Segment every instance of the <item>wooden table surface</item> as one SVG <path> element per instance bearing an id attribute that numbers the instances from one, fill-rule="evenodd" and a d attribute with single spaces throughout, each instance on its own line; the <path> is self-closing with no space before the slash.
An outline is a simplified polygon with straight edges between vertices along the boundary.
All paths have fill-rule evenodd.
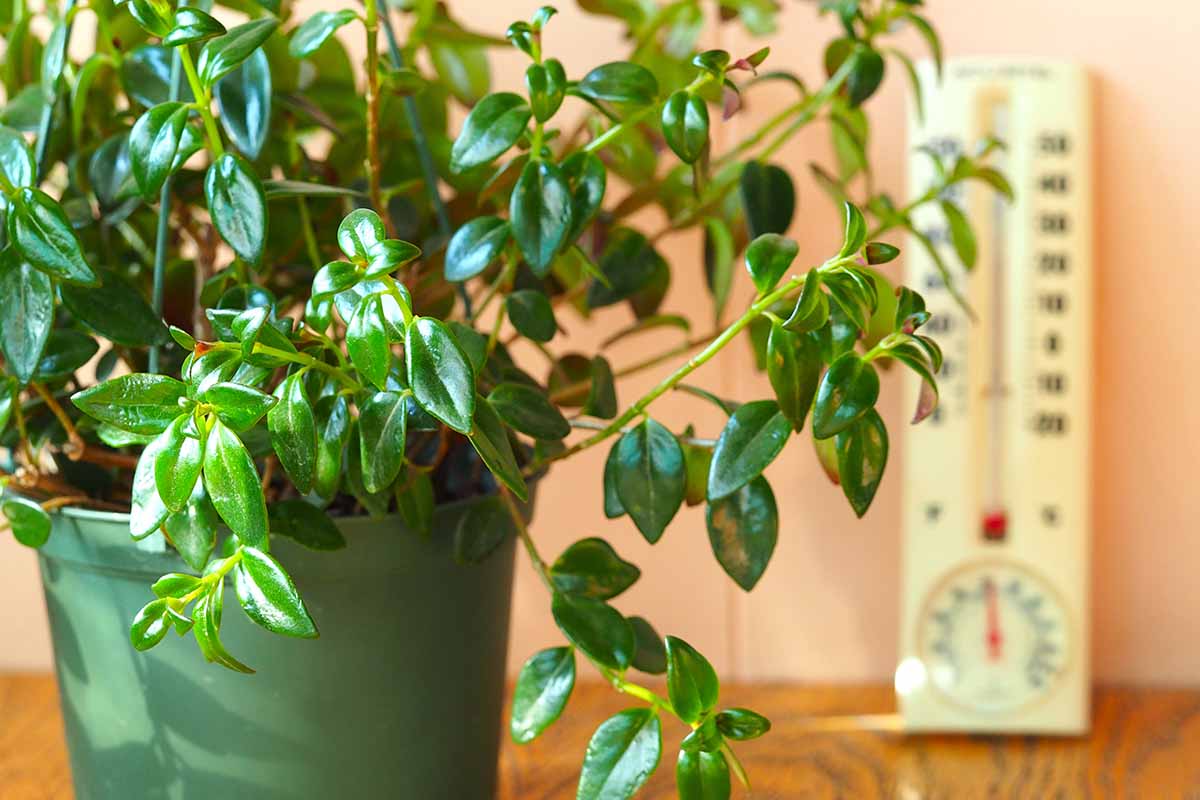
<path id="1" fill-rule="evenodd" d="M 882 687 L 733 686 L 722 689 L 724 705 L 743 705 L 768 713 L 775 723 L 771 733 L 760 739 L 737 747 L 755 785 L 752 793 L 735 789 L 734 798 L 789 800 L 806 798 L 893 798 L 917 800 L 991 798 L 1200 798 L 1200 690 L 1107 689 L 1096 691 L 1093 734 L 1085 738 L 904 736 L 886 729 L 894 709 L 890 689 Z M 72 795 L 54 680 L 45 676 L 0 676 L 0 800 L 65 800 Z M 502 800 L 572 800 L 580 761 L 591 732 L 604 717 L 631 704 L 602 685 L 579 685 L 563 718 L 534 743 L 520 748 L 507 742 L 501 758 Z M 681 725 L 664 726 L 664 760 L 639 800 L 675 798 L 673 783 L 674 745 L 685 733 Z"/>

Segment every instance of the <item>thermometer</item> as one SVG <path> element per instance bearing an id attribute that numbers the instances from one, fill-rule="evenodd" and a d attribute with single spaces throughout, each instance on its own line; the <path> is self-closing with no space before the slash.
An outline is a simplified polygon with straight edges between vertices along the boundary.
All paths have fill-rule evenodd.
<path id="1" fill-rule="evenodd" d="M 947 62 L 940 82 L 931 64 L 920 66 L 925 119 L 911 118 L 911 145 L 925 145 L 950 160 L 990 134 L 1006 143 L 994 164 L 1011 180 L 1017 199 L 1011 204 L 977 181 L 956 185 L 946 198 L 966 213 L 976 232 L 978 255 L 975 269 L 966 272 L 953 251 L 942 213 L 935 203 L 914 213 L 915 227 L 934 241 L 972 312 L 956 303 L 932 260 L 913 242 L 906 252 L 907 284 L 919 288 L 934 316 L 926 326 L 945 351 L 939 409 L 906 434 L 901 657 L 894 681 L 906 730 L 1072 733 L 1086 731 L 1089 719 L 1088 567 L 1090 527 L 1092 259 L 1090 86 L 1085 71 L 1067 63 L 1018 60 L 965 59 Z M 915 153 L 910 172 L 910 193 L 920 196 L 936 178 L 926 155 Z M 908 390 L 915 397 L 920 385 L 910 379 Z"/>

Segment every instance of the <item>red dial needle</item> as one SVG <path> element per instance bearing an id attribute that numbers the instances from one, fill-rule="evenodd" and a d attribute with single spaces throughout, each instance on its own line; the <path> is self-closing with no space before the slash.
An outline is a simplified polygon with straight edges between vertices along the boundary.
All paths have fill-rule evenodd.
<path id="1" fill-rule="evenodd" d="M 995 584 L 988 578 L 984 584 L 987 607 L 987 642 L 989 658 L 993 661 L 999 661 L 1002 657 L 1002 650 L 1003 638 L 1000 625 L 998 601 Z"/>

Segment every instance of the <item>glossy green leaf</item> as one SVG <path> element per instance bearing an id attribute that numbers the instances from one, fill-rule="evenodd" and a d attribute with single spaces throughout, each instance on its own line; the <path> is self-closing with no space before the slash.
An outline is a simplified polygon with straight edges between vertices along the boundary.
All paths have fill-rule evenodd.
<path id="1" fill-rule="evenodd" d="M 697 722 L 703 714 L 712 709 L 718 700 L 719 682 L 715 671 L 707 659 L 684 640 L 668 635 L 665 640 L 668 667 L 667 680 L 669 698 L 677 716 L 686 723 L 691 724 Z"/>
<path id="2" fill-rule="evenodd" d="M 716 717 L 716 723 L 720 731 L 725 737 L 738 741 L 752 740 L 765 734 L 771 729 L 771 723 L 767 718 L 753 711 L 743 708 L 730 708 L 719 712 Z"/>
<path id="3" fill-rule="evenodd" d="M 613 445 L 608 454 L 603 471 L 603 507 L 605 516 L 611 520 L 623 516 L 626 512 L 617 491 L 618 457 L 619 452 L 618 443 Z"/>
<path id="4" fill-rule="evenodd" d="M 850 256 L 862 248 L 866 240 L 866 222 L 860 210 L 853 203 L 848 202 L 844 204 L 844 239 L 839 255 L 843 257 Z"/>
<path id="5" fill-rule="evenodd" d="M 236 432 L 243 432 L 254 426 L 276 403 L 276 398 L 250 386 L 229 381 L 215 383 L 207 388 L 203 395 L 203 401 L 213 406 L 217 415 L 225 426 Z"/>
<path id="6" fill-rule="evenodd" d="M 790 226 L 795 209 L 796 202 L 794 185 L 787 171 L 777 165 L 765 165 L 754 160 L 745 164 L 739 182 L 740 199 L 745 210 L 747 226 L 752 239 L 766 233 L 784 234 Z"/>
<path id="7" fill-rule="evenodd" d="M 504 92 L 487 95 L 472 109 L 464 122 L 462 130 L 452 147 L 450 157 L 450 167 L 453 172 L 462 172 L 491 161 L 512 147 L 524 132 L 533 112 L 523 97 L 513 93 Z"/>
<path id="8" fill-rule="evenodd" d="M 397 239 L 384 239 L 371 246 L 368 250 L 368 262 L 364 277 L 368 279 L 375 279 L 391 273 L 421 256 L 421 250 L 411 243 Z"/>
<path id="9" fill-rule="evenodd" d="M 364 487 L 370 493 L 377 493 L 389 487 L 396 479 L 404 462 L 407 422 L 406 405 L 402 396 L 394 392 L 376 392 L 360 404 L 359 424 L 360 448 L 363 464 L 362 478 Z"/>
<path id="10" fill-rule="evenodd" d="M 873 408 L 879 394 L 879 377 L 874 367 L 852 351 L 842 355 L 832 363 L 821 380 L 813 412 L 813 435 L 822 440 L 840 433 Z"/>
<path id="11" fill-rule="evenodd" d="M 61 281 L 91 286 L 98 285 L 98 279 L 84 258 L 79 241 L 64 211 L 50 196 L 35 188 L 22 188 L 9 198 L 7 233 L 10 243 L 29 264 Z"/>
<path id="12" fill-rule="evenodd" d="M 563 66 L 557 59 L 550 58 L 539 64 L 532 64 L 526 69 L 525 78 L 526 88 L 534 118 L 541 122 L 545 122 L 555 114 L 563 102 L 567 85 L 567 80 Z"/>
<path id="13" fill-rule="evenodd" d="M 266 504 L 258 473 L 248 451 L 235 433 L 217 419 L 208 435 L 204 459 L 203 476 L 206 489 L 213 505 L 222 519 L 244 544 L 253 547 L 266 547 L 268 530 Z"/>
<path id="14" fill-rule="evenodd" d="M 297 28 L 289 41 L 289 54 L 295 59 L 305 58 L 316 53 L 337 29 L 355 20 L 358 16 L 353 9 L 341 9 L 336 11 L 321 10 L 314 13 Z"/>
<path id="15" fill-rule="evenodd" d="M 966 214 L 950 201 L 942 201 L 940 205 L 949 229 L 950 239 L 958 258 L 967 270 L 973 269 L 977 259 L 977 249 L 976 238 Z"/>
<path id="16" fill-rule="evenodd" d="M 160 434 L 184 409 L 180 403 L 186 400 L 186 387 L 184 383 L 166 376 L 140 373 L 135 373 L 117 377 L 77 393 L 70 398 L 80 410 L 97 420 L 136 434 Z"/>
<path id="17" fill-rule="evenodd" d="M 774 495 L 766 479 L 760 475 L 730 495 L 710 503 L 707 510 L 706 521 L 710 543 L 715 556 L 727 574 L 745 591 L 751 591 L 763 574 L 774 551 L 778 535 L 779 519 Z"/>
<path id="18" fill-rule="evenodd" d="M 589 307 L 597 308 L 613 304 L 626 299 L 648 286 L 662 271 L 667 269 L 665 260 L 643 234 L 628 228 L 618 227 L 609 231 L 608 238 L 599 266 L 605 280 L 596 279 L 589 287 L 587 302 Z"/>
<path id="19" fill-rule="evenodd" d="M 202 481 L 197 481 L 191 497 L 182 511 L 168 515 L 162 524 L 165 531 L 183 559 L 192 569 L 203 570 L 214 548 L 216 540 L 216 530 L 219 524 L 219 518 L 207 496 Z"/>
<path id="20" fill-rule="evenodd" d="M 349 434 L 350 418 L 348 403 L 344 396 L 322 397 L 314 406 L 317 423 L 318 443 L 316 466 L 313 489 L 314 493 L 327 501 L 332 499 L 341 483 L 343 468 L 343 451 Z"/>
<path id="21" fill-rule="evenodd" d="M 512 233 L 508 221 L 494 216 L 484 216 L 472 219 L 459 228 L 451 239 L 446 254 L 444 272 L 448 281 L 465 281 L 481 273 L 499 256 Z"/>
<path id="22" fill-rule="evenodd" d="M 661 117 L 663 135 L 669 146 L 684 163 L 691 164 L 699 159 L 708 144 L 709 130 L 709 119 L 707 106 L 703 98 L 684 90 L 678 90 L 671 95 L 663 106 Z"/>
<path id="23" fill-rule="evenodd" d="M 181 573 L 169 573 L 159 578 L 152 586 L 152 590 L 157 597 L 164 598 L 170 597 L 175 598 L 182 598 L 201 584 L 201 579 L 193 575 Z"/>
<path id="24" fill-rule="evenodd" d="M 731 795 L 731 784 L 729 768 L 723 751 L 707 752 L 703 750 L 693 751 L 681 748 L 676 765 L 676 783 L 679 800 L 728 800 Z"/>
<path id="25" fill-rule="evenodd" d="M 530 161 L 523 169 L 510 198 L 510 222 L 513 236 L 532 271 L 539 277 L 545 277 L 555 256 L 564 243 L 571 226 L 572 200 L 570 187 L 561 169 L 554 164 Z"/>
<path id="26" fill-rule="evenodd" d="M 852 64 L 850 73 L 846 81 L 847 96 L 851 107 L 857 107 L 874 94 L 881 84 L 884 76 L 885 64 L 883 57 L 876 51 L 864 45 L 859 45 L 850 57 Z"/>
<path id="27" fill-rule="evenodd" d="M 0 125 L 0 175 L 12 186 L 16 188 L 28 187 L 32 185 L 35 170 L 33 154 L 25 138 L 16 130 Z"/>
<path id="28" fill-rule="evenodd" d="M 193 607 L 193 624 L 192 632 L 203 655 L 207 661 L 218 664 L 231 670 L 245 674 L 253 674 L 254 670 L 232 656 L 224 646 L 219 637 L 219 632 L 221 613 L 221 598 L 225 584 L 221 581 L 213 588 L 212 593 L 201 598 Z"/>
<path id="29" fill-rule="evenodd" d="M 380 298 L 374 295 L 362 299 L 348 324 L 346 332 L 346 347 L 352 363 L 368 382 L 380 388 L 385 387 L 392 360 L 391 347 L 384 321 Z"/>
<path id="30" fill-rule="evenodd" d="M 290 499 L 270 504 L 268 511 L 271 534 L 285 536 L 309 549 L 319 551 L 331 551 L 345 548 L 347 544 L 345 538 L 332 519 L 321 509 L 302 499 Z"/>
<path id="31" fill-rule="evenodd" d="M 784 328 L 795 333 L 805 333 L 822 329 L 829 317 L 829 302 L 821 287 L 821 273 L 815 269 L 807 272 L 801 293 L 791 314 L 783 324 Z"/>
<path id="32" fill-rule="evenodd" d="M 621 437 L 616 446 L 614 473 L 615 487 L 622 506 L 646 539 L 652 543 L 657 542 L 683 502 L 686 482 L 683 453 L 678 441 L 672 433 L 660 424 L 650 419 L 646 419 Z"/>
<path id="33" fill-rule="evenodd" d="M 0 297 L 5 298 L 0 304 L 0 351 L 4 356 L 6 368 L 22 383 L 27 383 L 35 374 L 54 321 L 54 289 L 49 277 L 22 260 L 13 247 L 0 251 Z"/>
<path id="34" fill-rule="evenodd" d="M 132 173 L 143 196 L 149 198 L 157 194 L 172 168 L 188 116 L 189 109 L 185 104 L 178 102 L 168 102 L 156 106 L 145 112 L 137 121 L 130 132 L 129 145 Z"/>
<path id="35" fill-rule="evenodd" d="M 234 571 L 234 583 L 240 605 L 251 620 L 274 633 L 301 638 L 317 638 L 318 632 L 294 584 L 277 560 L 267 553 L 248 546 L 242 549 L 242 559 Z"/>
<path id="36" fill-rule="evenodd" d="M 69 377 L 77 370 L 82 368 L 97 352 L 99 347 L 98 342 L 92 337 L 80 331 L 72 329 L 54 329 L 50 333 L 41 359 L 35 372 L 34 380 L 47 381 Z"/>
<path id="37" fill-rule="evenodd" d="M 778 322 L 773 322 L 767 343 L 767 373 L 781 411 L 787 417 L 796 432 L 801 430 L 813 401 L 821 375 L 822 365 L 819 344 L 809 336 L 788 331 Z"/>
<path id="38" fill-rule="evenodd" d="M 747 268 L 759 294 L 764 295 L 774 289 L 790 267 L 798 252 L 796 241 L 771 233 L 761 235 L 754 239 L 747 248 L 745 258 Z"/>
<path id="39" fill-rule="evenodd" d="M 200 474 L 203 461 L 203 445 L 200 440 L 186 434 L 191 422 L 191 415 L 181 414 L 158 438 L 157 457 L 154 463 L 154 478 L 160 499 L 170 512 L 180 512 L 190 499 Z"/>
<path id="40" fill-rule="evenodd" d="M 338 227 L 337 238 L 339 246 L 347 257 L 359 263 L 367 262 L 374 247 L 386 239 L 386 229 L 378 214 L 371 210 L 360 208 L 353 211 L 344 218 Z"/>
<path id="41" fill-rule="evenodd" d="M 297 374 L 292 374 L 283 380 L 273 392 L 277 403 L 267 411 L 267 420 L 272 448 L 285 472 L 301 494 L 306 494 L 311 490 L 314 481 L 317 455 L 317 434 L 315 414 L 306 392 L 303 378 Z"/>
<path id="42" fill-rule="evenodd" d="M 648 621 L 641 617 L 634 616 L 627 619 L 635 634 L 636 649 L 632 662 L 633 667 L 645 673 L 655 675 L 665 674 L 667 670 L 667 660 L 665 646 L 663 640 Z"/>
<path id="43" fill-rule="evenodd" d="M 595 661 L 612 669 L 621 670 L 627 668 L 631 663 L 636 644 L 633 629 L 620 613 L 603 601 L 582 595 L 570 595 L 555 591 L 552 603 L 552 612 L 557 625 L 570 642 Z"/>
<path id="44" fill-rule="evenodd" d="M 427 412 L 461 433 L 469 433 L 472 428 L 472 419 L 475 413 L 475 399 L 474 376 L 469 362 L 447 327 L 440 320 L 419 316 L 407 329 L 405 348 L 409 384 L 419 405 Z"/>
<path id="45" fill-rule="evenodd" d="M 215 86 L 215 95 L 221 110 L 219 121 L 227 136 L 248 159 L 256 160 L 266 142 L 271 116 L 272 80 L 269 62 L 265 51 L 260 49 L 255 51 L 235 69 L 217 82 Z"/>
<path id="46" fill-rule="evenodd" d="M 231 29 L 224 35 L 208 41 L 202 49 L 197 62 L 197 69 L 202 85 L 212 87 L 223 77 L 235 69 L 267 40 L 279 25 L 278 18 L 268 16 L 246 22 Z"/>
<path id="47" fill-rule="evenodd" d="M 560 165 L 571 186 L 571 223 L 567 238 L 567 242 L 574 242 L 587 225 L 601 208 L 607 185 L 607 172 L 603 162 L 595 153 L 576 152 L 566 157 Z"/>
<path id="48" fill-rule="evenodd" d="M 319 269 L 313 279 L 312 286 L 312 297 L 317 300 L 324 300 L 353 287 L 363 279 L 363 271 L 357 266 L 345 261 L 335 261 L 326 264 Z"/>
<path id="49" fill-rule="evenodd" d="M 505 541 L 516 533 L 514 522 L 504 503 L 494 496 L 484 502 L 474 503 L 463 513 L 459 514 L 453 533 L 453 550 L 455 560 L 461 564 L 480 564 Z"/>
<path id="50" fill-rule="evenodd" d="M 579 594 L 601 600 L 608 600 L 622 593 L 636 582 L 641 574 L 637 566 L 620 558 L 610 544 L 602 538 L 590 537 L 579 541 L 570 546 L 551 566 L 550 573 L 551 580 L 557 590 L 566 594 Z"/>
<path id="51" fill-rule="evenodd" d="M 657 767 L 661 754 L 661 724 L 655 708 L 636 708 L 622 711 L 601 724 L 589 742 L 585 756 L 576 797 L 580 800 L 627 800 L 637 792 Z"/>
<path id="52" fill-rule="evenodd" d="M 871 407 L 867 412 L 838 434 L 836 441 L 838 471 L 843 492 L 858 517 L 862 517 L 871 505 L 882 478 L 887 459 L 889 443 L 886 428 L 880 415 Z"/>
<path id="53" fill-rule="evenodd" d="M 570 432 L 570 425 L 561 412 L 540 389 L 523 383 L 505 382 L 496 386 L 486 399 L 503 422 L 520 432 L 538 439 L 557 440 L 565 438 Z"/>
<path id="54" fill-rule="evenodd" d="M 159 496 L 156 484 L 155 466 L 164 443 L 157 437 L 144 448 L 135 468 L 131 486 L 131 506 L 129 522 L 130 535 L 136 540 L 144 538 L 157 530 L 170 513 Z"/>
<path id="55" fill-rule="evenodd" d="M 146 604 L 135 616 L 130 629 L 130 642 L 137 651 L 147 651 L 163 640 L 170 628 L 170 619 L 167 613 L 168 606 L 165 599 L 157 599 Z"/>
<path id="56" fill-rule="evenodd" d="M 170 30 L 162 40 L 163 45 L 172 47 L 197 43 L 227 33 L 226 28 L 217 20 L 199 8 L 181 6 L 174 11 Z"/>
<path id="57" fill-rule="evenodd" d="M 715 447 L 708 478 L 708 500 L 712 502 L 733 494 L 761 473 L 781 452 L 792 432 L 792 425 L 774 401 L 764 400 L 743 404 L 733 413 L 722 432 Z"/>
<path id="58" fill-rule="evenodd" d="M 593 100 L 636 105 L 646 105 L 654 102 L 658 93 L 658 84 L 653 74 L 643 66 L 629 62 L 611 62 L 592 69 L 578 84 L 578 89 L 581 94 Z"/>
<path id="59" fill-rule="evenodd" d="M 873 242 L 866 245 L 864 253 L 868 264 L 874 265 L 878 265 L 890 262 L 899 256 L 900 252 L 899 248 L 883 242 Z"/>
<path id="60" fill-rule="evenodd" d="M 603 419 L 612 419 L 617 415 L 618 411 L 615 383 L 615 377 L 608 361 L 603 356 L 597 355 L 592 358 L 590 368 L 590 380 L 588 398 L 581 410 L 583 414 Z"/>
<path id="61" fill-rule="evenodd" d="M 23 497 L 6 497 L 0 504 L 0 511 L 7 521 L 13 535 L 20 544 L 33 548 L 38 548 L 45 544 L 51 533 L 52 523 L 49 514 L 36 503 Z"/>
<path id="62" fill-rule="evenodd" d="M 341 197 L 366 197 L 363 192 L 355 188 L 283 179 L 266 179 L 261 182 L 268 199 L 291 197 L 316 197 L 320 198 Z"/>
<path id="63" fill-rule="evenodd" d="M 523 289 L 512 292 L 505 298 L 506 308 L 509 319 L 519 333 L 532 341 L 547 342 L 551 340 L 558 330 L 549 298 L 541 290 L 531 289 Z"/>
<path id="64" fill-rule="evenodd" d="M 480 398 L 475 402 L 473 430 L 468 434 L 469 439 L 486 466 L 498 480 L 511 490 L 521 501 L 528 500 L 528 489 L 505 429 L 500 417 L 488 402 Z"/>
<path id="65" fill-rule="evenodd" d="M 130 13 L 142 28 L 153 36 L 164 37 L 168 34 L 172 27 L 172 19 L 168 16 L 169 8 L 165 3 L 154 2 L 156 0 L 130 0 L 128 6 Z"/>
<path id="66" fill-rule="evenodd" d="M 227 153 L 214 160 L 205 176 L 204 188 L 209 210 L 217 230 L 238 256 L 249 263 L 256 265 L 260 263 L 267 234 L 267 215 L 266 200 L 261 183 L 248 164 L 240 157 Z"/>
<path id="67" fill-rule="evenodd" d="M 558 647 L 542 650 L 525 662 L 519 674 L 514 688 L 510 724 L 510 731 L 513 741 L 519 744 L 525 744 L 535 739 L 550 725 L 559 718 L 574 687 L 576 674 L 575 655 L 571 647 Z"/>
<path id="68" fill-rule="evenodd" d="M 60 295 L 64 304 L 74 317 L 105 338 L 117 344 L 129 347 L 167 344 L 169 335 L 166 327 L 137 289 L 115 272 L 102 269 L 97 271 L 102 283 L 100 287 L 87 287 L 65 284 L 60 287 Z"/>

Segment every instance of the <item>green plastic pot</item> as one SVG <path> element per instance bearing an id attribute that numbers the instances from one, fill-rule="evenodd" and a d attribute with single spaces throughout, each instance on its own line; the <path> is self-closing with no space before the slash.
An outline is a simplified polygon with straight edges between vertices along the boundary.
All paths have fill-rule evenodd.
<path id="1" fill-rule="evenodd" d="M 289 570 L 322 634 L 318 640 L 297 640 L 267 633 L 228 602 L 221 637 L 231 652 L 258 672 L 245 676 L 205 663 L 192 639 L 171 635 L 153 650 L 138 654 L 128 642 L 128 627 L 136 611 L 153 596 L 149 586 L 162 573 L 189 570 L 158 534 L 141 542 L 131 542 L 126 515 L 70 509 L 56 515 L 52 536 L 39 555 L 77 800 L 289 800 L 345 798 L 481 800 L 494 796 L 505 679 L 514 547 L 511 536 L 481 564 L 459 565 L 452 556 L 454 529 L 474 505 L 500 502 L 491 496 L 438 507 L 431 537 L 423 539 L 396 518 L 350 518 L 338 521 L 349 547 L 335 552 L 313 552 L 275 536 L 271 548 Z"/>

